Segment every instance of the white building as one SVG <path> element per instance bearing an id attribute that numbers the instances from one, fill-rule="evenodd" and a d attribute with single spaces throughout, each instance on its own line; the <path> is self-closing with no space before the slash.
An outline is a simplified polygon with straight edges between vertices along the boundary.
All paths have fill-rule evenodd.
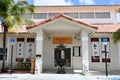
<path id="1" fill-rule="evenodd" d="M 117 19 L 116 15 L 120 6 L 116 5 L 111 5 L 105 6 L 106 5 L 102 6 L 46 6 L 36 7 L 35 12 L 34 14 L 27 14 L 23 17 L 28 18 L 29 18 L 35 21 L 36 23 L 28 27 L 22 26 L 21 29 L 20 29 L 16 31 L 10 32 L 7 34 L 7 42 L 6 47 L 7 45 L 6 64 L 10 66 L 11 54 L 11 46 L 10 39 L 15 39 L 15 42 L 13 48 L 13 58 L 12 65 L 13 63 L 13 68 L 17 68 L 16 64 L 17 65 L 19 61 L 25 62 L 29 61 L 29 58 L 37 56 L 40 56 L 40 58 L 36 58 L 36 63 L 39 63 L 39 66 L 38 70 L 40 73 L 48 69 L 56 69 L 55 62 L 56 58 L 57 60 L 58 53 L 65 53 L 60 55 L 63 56 L 68 62 L 67 69 L 79 69 L 83 70 L 83 73 L 87 72 L 89 69 L 92 70 L 105 70 L 105 48 L 104 43 L 107 43 L 106 50 L 107 50 L 107 54 L 108 70 L 120 70 L 120 51 L 119 46 L 120 48 L 120 43 L 116 44 L 114 44 L 112 37 L 113 33 L 120 29 L 120 25 L 118 22 L 117 24 Z M 0 33 L 1 31 L 0 38 L 0 65 L 2 65 L 2 28 L 0 28 Z M 64 52 L 60 51 L 56 48 L 62 43 L 65 47 Z"/>

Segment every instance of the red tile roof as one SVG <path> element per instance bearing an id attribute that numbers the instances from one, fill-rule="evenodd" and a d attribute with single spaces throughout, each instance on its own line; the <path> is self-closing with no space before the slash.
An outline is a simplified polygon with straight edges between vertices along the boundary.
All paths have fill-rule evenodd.
<path id="1" fill-rule="evenodd" d="M 45 20 L 41 21 L 37 23 L 27 27 L 27 29 L 30 29 L 41 25 L 49 22 L 59 18 L 64 18 L 71 21 L 81 24 L 85 25 L 85 26 L 97 29 L 98 28 L 93 25 L 83 22 L 79 20 L 77 20 L 68 16 L 67 16 L 63 14 L 59 14 L 57 15 L 56 15 L 52 17 Z"/>
<path id="2" fill-rule="evenodd" d="M 99 27 L 98 28 L 96 32 L 115 32 L 120 29 L 120 24 L 118 23 L 113 23 L 115 24 L 108 23 L 110 24 L 97 24 L 93 26 Z"/>
<path id="3" fill-rule="evenodd" d="M 105 33 L 115 32 L 120 29 L 120 24 L 119 23 L 115 23 L 103 24 L 92 24 L 94 25 L 86 23 L 79 20 L 77 20 L 73 18 L 67 16 L 63 14 L 59 14 L 59 15 L 54 16 L 48 19 L 41 21 L 30 26 L 25 27 L 27 26 L 22 26 L 20 29 L 16 30 L 12 31 L 14 30 L 8 32 L 13 33 L 28 33 L 27 29 L 29 29 L 37 27 L 41 25 L 49 22 L 59 18 L 64 18 L 71 21 L 81 24 L 85 25 L 85 26 L 97 29 L 96 33 L 97 32 L 100 33 L 104 32 Z M 2 27 L 0 25 L 0 33 L 4 32 L 2 31 Z"/>

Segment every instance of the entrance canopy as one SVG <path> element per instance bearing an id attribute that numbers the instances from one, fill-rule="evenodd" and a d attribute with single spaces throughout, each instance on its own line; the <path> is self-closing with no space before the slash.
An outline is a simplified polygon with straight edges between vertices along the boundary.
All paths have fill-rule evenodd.
<path id="1" fill-rule="evenodd" d="M 72 46 L 82 46 L 82 51 L 85 53 L 82 56 L 82 63 L 80 58 L 79 62 L 83 65 L 83 73 L 89 70 L 85 70 L 85 69 L 89 69 L 88 52 L 88 42 L 89 34 L 96 31 L 97 29 L 97 27 L 93 26 L 92 25 L 73 18 L 67 16 L 63 14 L 59 14 L 59 15 L 54 16 L 50 18 L 37 23 L 28 27 L 27 28 L 29 32 L 37 34 L 36 35 L 36 54 L 40 54 L 41 56 L 41 58 L 40 59 L 36 58 L 36 62 L 44 63 L 41 65 L 41 68 L 39 72 L 43 72 L 42 71 L 42 66 L 45 68 L 46 66 L 46 69 L 55 67 L 54 64 L 54 58 L 55 58 L 53 53 L 55 52 L 58 53 L 60 52 L 59 51 L 57 51 L 55 46 L 58 44 L 60 44 L 62 40 L 62 44 L 64 44 L 68 47 L 63 51 L 67 54 L 63 56 L 67 58 L 65 58 L 66 61 L 68 57 L 69 59 L 69 63 L 68 67 L 71 67 L 72 63 L 74 65 L 78 65 L 76 64 L 75 63 L 76 59 L 72 61 L 71 62 L 71 58 L 74 57 L 71 55 L 72 51 Z M 80 40 L 74 41 L 75 37 L 77 37 L 82 40 Z M 52 39 L 49 39 L 49 37 L 51 38 L 52 36 Z M 86 61 L 87 65 L 83 63 L 85 63 Z M 69 44 L 69 48 L 68 46 L 67 44 Z M 47 57 L 45 56 L 49 56 L 49 58 Z M 75 43 L 76 41 L 77 43 L 77 44 Z M 55 50 L 55 51 L 53 50 L 54 48 Z M 61 52 L 59 53 L 63 53 Z M 64 54 L 60 54 L 62 55 Z M 81 44 L 78 44 L 79 43 Z M 86 67 L 88 68 L 85 68 Z"/>
<path id="2" fill-rule="evenodd" d="M 36 32 L 34 33 L 39 32 L 37 33 L 41 32 L 38 30 L 43 30 L 46 34 L 53 35 L 62 35 L 60 34 L 64 33 L 64 35 L 69 35 L 67 34 L 71 35 L 75 35 L 80 34 L 81 31 L 84 30 L 88 32 L 95 32 L 97 29 L 98 28 L 92 25 L 81 21 L 70 17 L 63 14 L 59 14 L 59 15 L 54 16 L 48 19 L 44 20 L 32 25 L 27 27 L 28 31 L 32 32 Z"/>

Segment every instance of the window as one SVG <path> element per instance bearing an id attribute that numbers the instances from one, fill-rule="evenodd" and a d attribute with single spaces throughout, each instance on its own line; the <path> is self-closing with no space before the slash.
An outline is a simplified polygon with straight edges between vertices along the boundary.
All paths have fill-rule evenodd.
<path id="1" fill-rule="evenodd" d="M 0 60 L 3 60 L 3 48 L 0 48 Z M 6 49 L 5 60 L 7 59 L 7 47 Z"/>
<path id="2" fill-rule="evenodd" d="M 26 14 L 25 14 L 22 16 L 23 18 L 32 19 L 32 14 L 28 13 Z"/>
<path id="3" fill-rule="evenodd" d="M 63 13 L 66 15 L 74 18 L 78 18 L 78 13 Z"/>
<path id="4" fill-rule="evenodd" d="M 83 19 L 90 18 L 94 18 L 94 13 L 92 12 L 83 12 L 79 14 L 80 18 Z"/>
<path id="5" fill-rule="evenodd" d="M 47 17 L 47 13 L 34 13 L 33 15 L 33 19 L 46 19 Z"/>
<path id="6" fill-rule="evenodd" d="M 110 12 L 96 12 L 95 14 L 95 18 L 110 18 Z"/>
<path id="7" fill-rule="evenodd" d="M 49 18 L 54 16 L 60 13 L 49 13 Z"/>

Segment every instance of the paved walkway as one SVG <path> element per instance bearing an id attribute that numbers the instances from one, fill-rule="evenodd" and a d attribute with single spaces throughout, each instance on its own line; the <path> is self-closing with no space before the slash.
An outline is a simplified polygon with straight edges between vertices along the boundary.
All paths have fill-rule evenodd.
<path id="1" fill-rule="evenodd" d="M 108 76 L 106 77 L 104 73 L 104 71 L 89 71 L 91 72 L 87 75 L 82 75 L 81 72 L 82 71 L 76 70 L 74 74 L 70 73 L 67 72 L 66 74 L 62 74 L 50 73 L 50 70 L 49 73 L 46 73 L 47 71 L 46 72 L 39 75 L 34 75 L 29 73 L 25 73 L 19 74 L 21 73 L 16 73 L 10 74 L 12 75 L 5 73 L 7 74 L 0 74 L 0 80 L 120 80 L 120 71 L 110 71 Z"/>

